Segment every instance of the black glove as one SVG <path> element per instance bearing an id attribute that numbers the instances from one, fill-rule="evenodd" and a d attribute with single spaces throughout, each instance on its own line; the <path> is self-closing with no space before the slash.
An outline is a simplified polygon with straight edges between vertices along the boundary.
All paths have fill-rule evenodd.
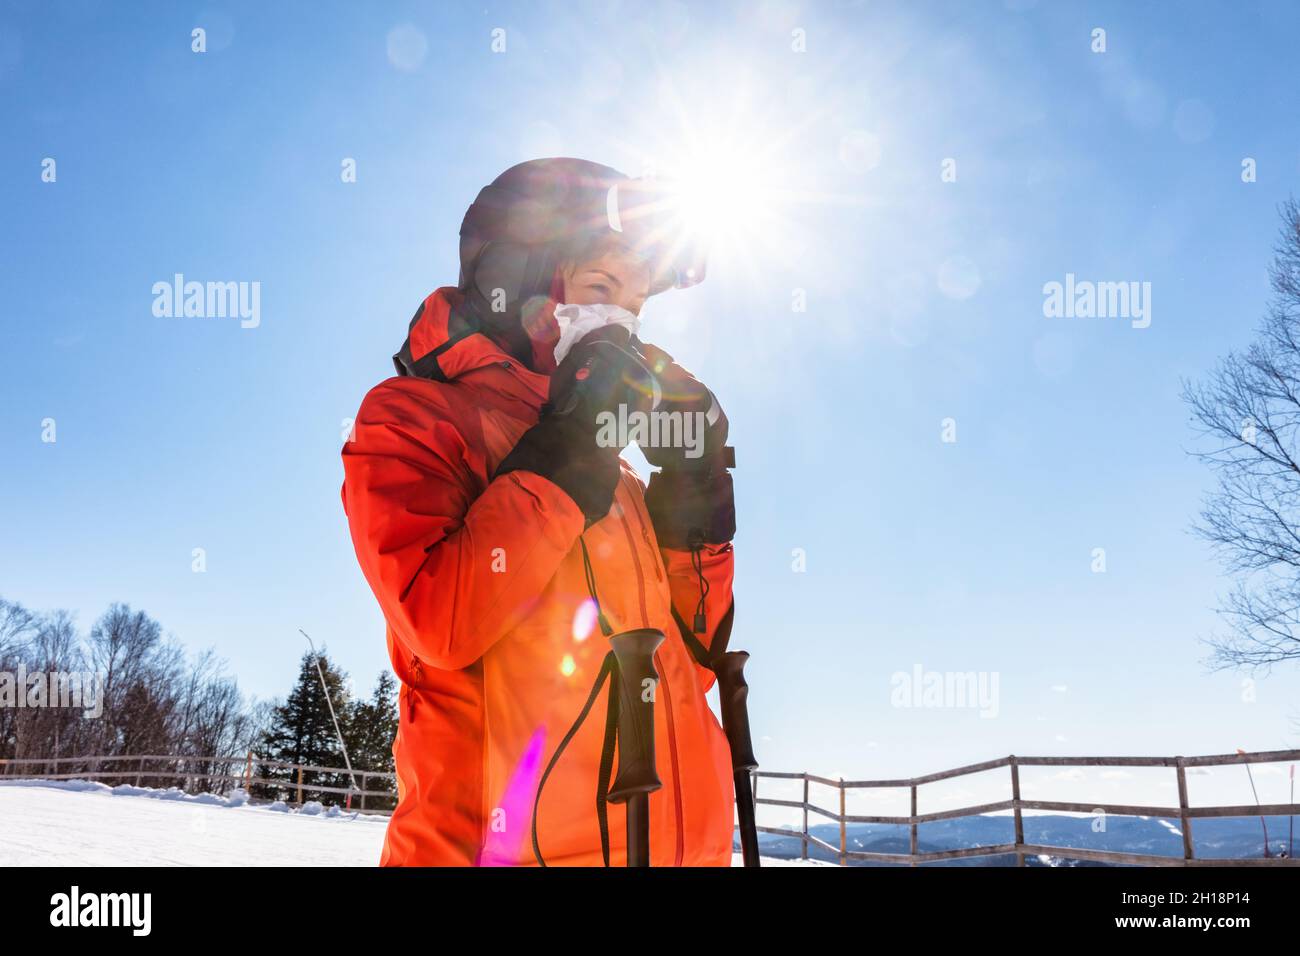
<path id="1" fill-rule="evenodd" d="M 644 497 L 661 546 L 676 549 L 698 549 L 703 543 L 720 544 L 731 541 L 735 533 L 734 487 L 728 469 L 735 466 L 734 449 L 726 445 L 729 427 L 727 417 L 711 392 L 660 348 L 638 341 L 633 343 L 658 380 L 662 398 L 655 412 L 680 412 L 691 417 L 691 445 L 642 447 L 647 461 L 663 469 L 652 474 Z M 675 429 L 661 426 L 658 433 L 674 435 Z M 687 434 L 684 419 L 681 435 Z"/>
<path id="2" fill-rule="evenodd" d="M 698 468 L 682 469 L 664 469 L 651 474 L 645 494 L 645 502 L 661 546 L 681 550 L 694 550 L 705 544 L 722 544 L 734 539 L 736 528 L 733 484 L 731 474 L 722 466 L 713 471 Z"/>
<path id="3" fill-rule="evenodd" d="M 729 426 L 727 418 L 713 393 L 686 370 L 676 363 L 669 354 L 655 346 L 635 340 L 633 344 L 645 365 L 652 371 L 660 387 L 661 401 L 655 409 L 656 413 L 681 413 L 682 431 L 678 433 L 677 426 L 659 429 L 661 441 L 665 432 L 674 437 L 686 435 L 686 416 L 690 416 L 691 442 L 641 448 L 649 464 L 667 469 L 683 468 L 688 469 L 717 470 L 721 459 L 722 467 L 734 467 L 733 450 L 726 447 Z"/>
<path id="4" fill-rule="evenodd" d="M 606 326 L 586 334 L 572 349 L 551 377 L 549 395 L 538 423 L 527 431 L 497 468 L 495 476 L 525 469 L 553 481 L 575 501 L 590 525 L 604 517 L 611 506 L 619 476 L 619 453 L 626 444 L 618 427 L 620 404 L 628 412 L 649 410 L 656 386 L 654 379 L 630 345 L 630 334 L 619 326 Z"/>

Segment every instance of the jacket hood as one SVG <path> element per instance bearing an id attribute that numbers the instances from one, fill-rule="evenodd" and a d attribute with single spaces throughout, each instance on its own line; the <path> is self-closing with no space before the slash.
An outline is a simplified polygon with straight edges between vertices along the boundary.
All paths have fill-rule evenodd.
<path id="1" fill-rule="evenodd" d="M 521 318 L 527 335 L 528 354 L 519 354 L 523 349 L 510 347 L 490 335 L 466 300 L 464 293 L 454 287 L 443 287 L 434 291 L 423 301 L 410 322 L 407 338 L 392 360 L 398 375 L 422 377 L 436 381 L 450 381 L 473 369 L 499 362 L 512 355 L 534 372 L 548 375 L 555 370 L 553 351 L 560 334 L 554 316 L 558 296 L 531 302 Z"/>

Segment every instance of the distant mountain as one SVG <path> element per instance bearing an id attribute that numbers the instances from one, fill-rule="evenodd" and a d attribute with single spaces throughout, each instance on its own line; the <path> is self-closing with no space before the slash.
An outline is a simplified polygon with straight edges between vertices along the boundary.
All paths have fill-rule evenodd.
<path id="1" fill-rule="evenodd" d="M 1178 819 L 1110 815 L 1105 820 L 1105 832 L 1093 832 L 1093 818 L 1058 815 L 1024 815 L 1023 820 L 1025 842 L 1045 845 L 1151 854 L 1182 858 L 1182 837 Z M 1263 857 L 1264 836 L 1259 817 L 1194 819 L 1190 822 L 1196 858 L 1228 860 Z M 1014 842 L 1014 817 L 1003 815 L 983 815 L 921 824 L 918 828 L 918 851 L 929 852 Z M 887 824 L 849 824 L 845 830 L 848 850 L 907 854 L 910 849 L 910 834 L 908 826 Z M 800 839 L 763 833 L 759 835 L 761 854 L 791 860 L 801 855 Z M 1267 817 L 1270 851 L 1275 857 L 1288 851 L 1289 817 Z M 1013 853 L 926 864 L 944 866 L 1007 866 L 1016 863 Z M 1027 866 L 1106 866 L 1113 865 L 1054 856 L 1025 858 Z M 823 824 L 810 827 L 812 835 L 834 846 L 839 846 L 839 824 Z M 810 844 L 809 858 L 835 862 L 839 856 Z M 885 866 L 896 865 L 866 861 L 849 861 L 852 866 Z"/>

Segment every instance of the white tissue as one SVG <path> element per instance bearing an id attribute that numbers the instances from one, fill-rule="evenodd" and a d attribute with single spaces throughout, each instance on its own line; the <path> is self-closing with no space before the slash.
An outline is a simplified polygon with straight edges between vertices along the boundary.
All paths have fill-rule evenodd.
<path id="1" fill-rule="evenodd" d="M 557 365 L 563 360 L 574 344 L 589 332 L 610 324 L 621 325 L 633 335 L 638 333 L 640 320 L 638 316 L 616 305 L 603 304 L 558 304 L 554 311 L 555 320 L 560 330 L 560 337 L 554 349 L 554 357 Z"/>

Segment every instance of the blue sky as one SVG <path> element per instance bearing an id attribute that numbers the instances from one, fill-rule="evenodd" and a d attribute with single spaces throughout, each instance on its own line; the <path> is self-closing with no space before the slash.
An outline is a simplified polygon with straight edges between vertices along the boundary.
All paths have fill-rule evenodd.
<path id="1" fill-rule="evenodd" d="M 1 381 L 0 594 L 38 609 L 72 608 L 85 628 L 115 599 L 149 611 L 190 648 L 216 647 L 248 692 L 270 697 L 289 686 L 308 629 L 367 690 L 386 663 L 382 618 L 356 566 L 339 500 L 341 425 L 390 367 L 416 303 L 435 286 L 456 282 L 456 229 L 475 191 L 510 164 L 541 155 L 579 155 L 633 172 L 710 139 L 733 148 L 737 168 L 773 186 L 760 223 L 718 249 L 704 285 L 651 300 L 642 330 L 715 388 L 728 412 L 737 453 L 737 646 L 749 649 L 752 715 L 764 767 L 858 777 L 902 777 L 1008 754 L 1207 754 L 1297 746 L 1297 669 L 1281 668 L 1243 695 L 1242 674 L 1208 673 L 1202 661 L 1226 578 L 1189 527 L 1212 476 L 1195 461 L 1178 379 L 1206 373 L 1224 351 L 1247 344 L 1266 304 L 1277 204 L 1300 189 L 1300 140 L 1293 48 L 1300 12 L 1292 3 L 1079 4 L 1009 0 L 983 3 L 667 3 L 375 4 L 5 3 L 0 8 Z M 151 287 L 179 272 L 191 279 L 260 282 L 261 322 L 154 317 Z M 1087 280 L 1151 282 L 1151 321 L 1043 317 L 1043 286 L 1070 273 Z M 891 706 L 891 675 L 915 668 L 997 673 L 999 713 Z M 1283 798 L 1284 777 L 1256 774 L 1262 794 Z M 190 52 L 193 27 L 207 29 L 208 52 Z M 1242 158 L 1256 160 L 1258 182 L 1241 182 Z M 56 419 L 57 443 L 40 441 L 44 418 Z M 191 572 L 193 548 L 206 549 L 207 572 Z M 44 158 L 56 159 L 57 182 L 40 181 Z M 357 182 L 341 182 L 343 159 L 356 159 Z M 943 419 L 956 420 L 957 442 L 940 441 Z M 1093 548 L 1106 549 L 1106 573 L 1092 573 Z M 1095 27 L 1106 29 L 1106 53 L 1090 50 Z M 1222 784 L 1244 802 L 1244 779 Z"/>

